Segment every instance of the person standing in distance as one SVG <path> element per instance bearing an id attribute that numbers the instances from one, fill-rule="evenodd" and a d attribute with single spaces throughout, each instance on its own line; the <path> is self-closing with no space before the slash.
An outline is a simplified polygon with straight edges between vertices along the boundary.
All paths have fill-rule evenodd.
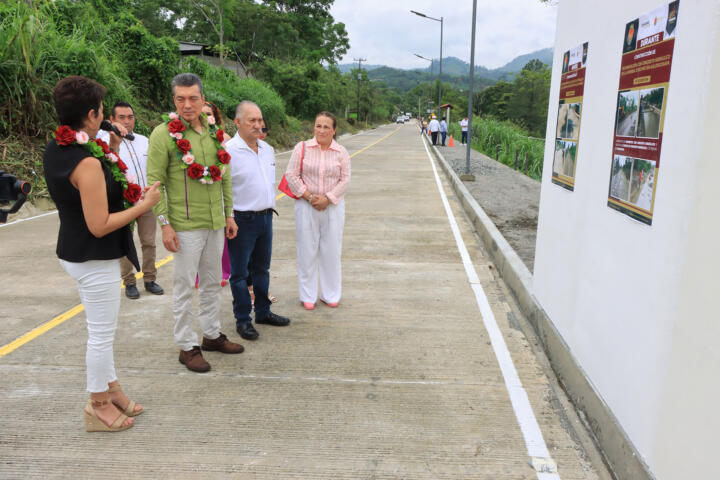
<path id="1" fill-rule="evenodd" d="M 447 130 L 447 124 L 445 118 L 443 118 L 440 123 L 439 130 L 439 131 L 441 135 L 441 144 L 442 146 L 446 146 L 446 142 Z"/>
<path id="2" fill-rule="evenodd" d="M 440 129 L 440 124 L 437 119 L 433 116 L 428 126 L 428 128 L 431 134 L 432 144 L 436 146 L 438 138 L 438 133 Z"/>
<path id="3" fill-rule="evenodd" d="M 273 232 L 272 223 L 275 204 L 275 159 L 273 147 L 258 138 L 262 135 L 263 121 L 262 112 L 256 104 L 250 101 L 242 101 L 237 107 L 234 121 L 238 133 L 228 142 L 227 149 L 231 156 L 231 166 L 234 218 L 238 228 L 238 236 L 228 241 L 231 265 L 230 285 L 233 298 L 233 310 L 236 321 L 236 328 L 241 337 L 248 340 L 257 340 L 260 333 L 254 328 L 250 314 L 253 306 L 248 288 L 248 274 L 252 277 L 254 296 L 255 324 L 267 324 L 275 326 L 288 326 L 291 320 L 270 311 L 271 302 L 268 295 Z"/>
<path id="4" fill-rule="evenodd" d="M 466 144 L 468 135 L 468 118 L 466 115 L 459 123 L 461 127 L 461 132 L 462 136 L 461 138 L 461 142 L 463 145 Z"/>
<path id="5" fill-rule="evenodd" d="M 175 76 L 172 82 L 173 98 L 177 112 L 170 115 L 171 120 L 157 125 L 150 137 L 148 159 L 148 182 L 161 182 L 161 200 L 153 209 L 162 228 L 163 245 L 175 255 L 173 296 L 174 338 L 180 349 L 179 361 L 193 372 L 208 372 L 212 366 L 203 358 L 197 335 L 193 330 L 193 296 L 195 275 L 199 275 L 198 321 L 203 333 L 202 350 L 233 354 L 241 353 L 244 349 L 242 345 L 229 341 L 220 330 L 221 282 L 221 260 L 224 236 L 231 240 L 237 233 L 237 227 L 232 216 L 232 191 L 229 170 L 225 164 L 229 159 L 228 153 L 218 147 L 202 110 L 205 101 L 201 79 L 192 73 L 183 73 Z"/>
<path id="6" fill-rule="evenodd" d="M 127 165 L 132 176 L 143 189 L 147 186 L 147 164 L 148 142 L 147 137 L 134 132 L 135 124 L 134 110 L 130 104 L 125 102 L 116 102 L 111 111 L 110 122 L 121 124 L 126 130 L 134 135 L 134 141 L 123 137 L 119 147 L 119 156 Z M 157 269 L 155 265 L 156 257 L 156 245 L 155 241 L 156 229 L 156 219 L 154 213 L 150 210 L 136 219 L 136 227 L 142 250 L 142 268 L 145 290 L 156 295 L 162 295 L 164 291 L 161 286 L 156 283 Z M 137 288 L 132 263 L 125 257 L 120 261 L 121 277 L 125 286 L 125 296 L 131 299 L 137 299 L 141 296 Z M 110 144 L 110 132 L 100 131 L 97 137 Z"/>

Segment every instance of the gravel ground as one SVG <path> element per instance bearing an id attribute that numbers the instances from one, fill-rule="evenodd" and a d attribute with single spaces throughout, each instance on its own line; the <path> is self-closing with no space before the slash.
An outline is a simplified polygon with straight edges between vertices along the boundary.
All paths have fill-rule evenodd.
<path id="1" fill-rule="evenodd" d="M 494 160 L 479 152 L 471 150 L 470 171 L 477 179 L 473 182 L 465 182 L 466 186 L 476 200 L 485 211 L 531 272 L 533 271 L 536 240 L 538 209 L 540 197 L 540 183 Z M 458 142 L 455 147 L 437 147 L 440 152 L 458 175 L 465 173 L 466 157 L 466 148 Z"/>

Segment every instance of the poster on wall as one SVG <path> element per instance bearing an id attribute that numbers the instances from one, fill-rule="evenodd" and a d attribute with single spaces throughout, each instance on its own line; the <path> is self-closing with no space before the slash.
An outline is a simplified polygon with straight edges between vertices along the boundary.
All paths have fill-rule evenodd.
<path id="1" fill-rule="evenodd" d="M 560 88 L 558 114 L 557 120 L 555 149 L 553 158 L 552 183 L 556 184 L 571 191 L 574 191 L 575 175 L 577 165 L 579 137 L 588 52 L 588 41 L 564 53 Z"/>
<path id="2" fill-rule="evenodd" d="M 652 224 L 654 202 L 659 170 L 664 122 L 677 25 L 680 0 L 676 0 L 656 9 L 628 23 L 624 33 L 620 79 L 617 100 L 609 189 L 608 206 L 648 225 Z"/>

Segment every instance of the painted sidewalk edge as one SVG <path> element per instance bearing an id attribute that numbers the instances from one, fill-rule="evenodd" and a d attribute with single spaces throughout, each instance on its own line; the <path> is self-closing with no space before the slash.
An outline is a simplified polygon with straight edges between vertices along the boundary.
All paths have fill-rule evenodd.
<path id="1" fill-rule="evenodd" d="M 572 354 L 568 346 L 532 292 L 532 275 L 519 257 L 435 146 L 431 147 L 489 254 L 502 278 L 514 296 L 521 310 L 533 328 L 532 332 L 523 331 L 527 335 L 538 339 L 561 386 L 574 406 L 599 449 L 613 475 L 619 479 L 655 479 L 615 416 L 604 401 Z"/>

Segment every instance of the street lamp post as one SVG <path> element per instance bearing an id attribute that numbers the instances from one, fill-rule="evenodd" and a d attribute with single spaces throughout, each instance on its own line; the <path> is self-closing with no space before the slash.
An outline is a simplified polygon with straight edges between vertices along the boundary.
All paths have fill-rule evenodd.
<path id="1" fill-rule="evenodd" d="M 424 57 L 424 56 L 417 54 L 413 54 L 417 57 L 425 60 L 431 62 L 431 69 L 432 67 L 432 63 L 434 62 L 432 59 Z M 429 97 L 431 94 L 431 88 L 428 94 Z M 439 115 L 439 110 L 438 113 Z"/>
<path id="2" fill-rule="evenodd" d="M 438 116 L 440 113 L 441 98 L 442 82 L 442 57 L 443 35 L 443 17 L 437 18 L 431 17 L 419 12 L 410 9 L 410 12 L 424 18 L 440 22 L 441 29 L 440 34 L 440 56 L 439 63 L 438 86 Z"/>

